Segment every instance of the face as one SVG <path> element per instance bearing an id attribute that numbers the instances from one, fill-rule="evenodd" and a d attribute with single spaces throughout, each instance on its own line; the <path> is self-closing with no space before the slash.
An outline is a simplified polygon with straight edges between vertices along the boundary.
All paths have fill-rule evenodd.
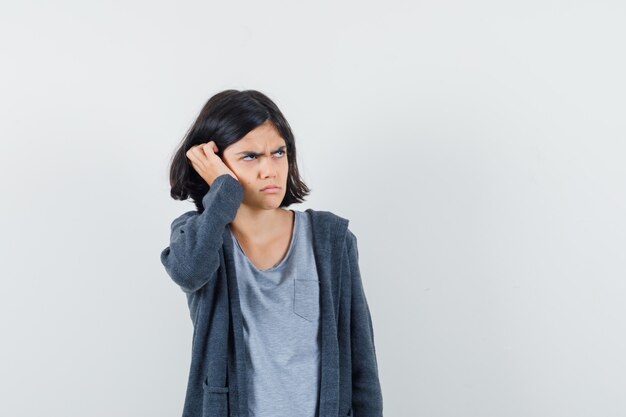
<path id="1" fill-rule="evenodd" d="M 244 189 L 244 198 L 242 204 L 261 209 L 274 209 L 279 207 L 286 193 L 288 166 L 286 143 L 272 123 L 268 121 L 249 132 L 240 140 L 226 148 L 223 153 L 223 161 L 233 172 L 238 178 Z M 260 191 L 268 185 L 275 185 L 279 187 L 276 191 Z"/>

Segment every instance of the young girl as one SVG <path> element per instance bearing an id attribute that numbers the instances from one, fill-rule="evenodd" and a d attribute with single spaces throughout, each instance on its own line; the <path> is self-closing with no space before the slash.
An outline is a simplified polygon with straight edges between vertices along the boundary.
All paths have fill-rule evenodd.
<path id="1" fill-rule="evenodd" d="M 286 209 L 293 203 L 301 203 L 310 191 L 299 176 L 294 136 L 289 125 L 275 103 L 257 90 L 226 90 L 215 95 L 206 104 L 173 158 L 170 172 L 171 196 L 178 200 L 192 199 L 198 209 L 184 213 L 172 221 L 170 245 L 161 252 L 161 260 L 168 274 L 186 295 L 194 330 L 190 370 L 183 413 L 183 417 L 334 417 L 339 416 L 382 417 L 382 394 L 379 381 L 372 322 L 359 271 L 357 238 L 348 228 L 349 220 L 327 211 Z"/>

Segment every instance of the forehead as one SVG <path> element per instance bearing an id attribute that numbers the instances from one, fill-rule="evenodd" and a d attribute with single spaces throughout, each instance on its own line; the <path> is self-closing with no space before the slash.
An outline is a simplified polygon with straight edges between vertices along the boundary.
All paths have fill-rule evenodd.
<path id="1" fill-rule="evenodd" d="M 272 123 L 268 121 L 249 132 L 232 146 L 239 147 L 237 148 L 258 145 L 263 146 L 267 144 L 272 145 L 281 145 L 286 143 L 276 128 Z"/>

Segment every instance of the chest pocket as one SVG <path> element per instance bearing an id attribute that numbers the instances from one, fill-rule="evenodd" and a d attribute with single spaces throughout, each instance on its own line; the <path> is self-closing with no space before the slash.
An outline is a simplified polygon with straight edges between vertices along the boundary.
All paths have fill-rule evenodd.
<path id="1" fill-rule="evenodd" d="M 320 302 L 319 298 L 320 294 L 320 287 L 319 280 L 305 279 L 294 279 L 294 289 L 293 310 L 295 314 L 309 321 L 315 321 L 319 320 L 320 312 Z"/>

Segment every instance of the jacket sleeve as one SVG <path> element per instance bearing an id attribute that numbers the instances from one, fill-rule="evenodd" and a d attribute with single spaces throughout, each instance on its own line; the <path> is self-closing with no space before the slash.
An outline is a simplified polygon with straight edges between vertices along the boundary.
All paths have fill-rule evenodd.
<path id="1" fill-rule="evenodd" d="M 204 210 L 200 215 L 198 211 L 189 211 L 174 219 L 171 225 L 170 245 L 162 250 L 160 257 L 161 261 L 170 277 L 186 293 L 193 293 L 202 287 L 213 277 L 219 266 L 219 250 L 223 242 L 223 235 L 225 227 L 233 220 L 243 199 L 243 186 L 229 174 L 223 174 L 216 178 L 208 191 L 202 199 Z"/>
<path id="2" fill-rule="evenodd" d="M 352 374 L 352 400 L 353 416 L 358 417 L 383 417 L 383 400 L 379 378 L 372 321 L 360 274 L 357 238 L 349 229 L 347 245 L 350 265 L 351 281 L 351 328 L 350 332 L 351 342 Z"/>

